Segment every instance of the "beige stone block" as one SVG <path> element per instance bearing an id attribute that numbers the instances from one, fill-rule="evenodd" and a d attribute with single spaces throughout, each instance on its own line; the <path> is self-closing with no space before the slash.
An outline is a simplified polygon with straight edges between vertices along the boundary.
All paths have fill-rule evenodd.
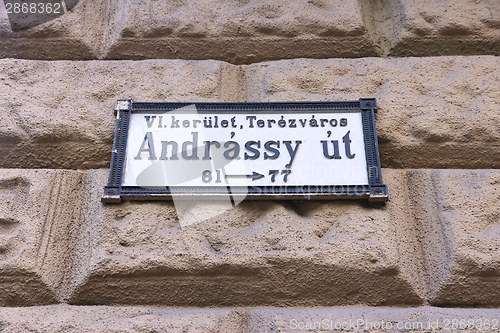
<path id="1" fill-rule="evenodd" d="M 429 288 L 428 300 L 431 304 L 443 306 L 500 306 L 500 170 L 418 170 L 411 171 L 410 185 L 416 221 L 424 251 L 426 278 Z"/>
<path id="2" fill-rule="evenodd" d="M 287 58 L 310 57 L 314 58 L 379 56 L 379 47 L 373 41 L 364 23 L 361 3 L 357 0 L 343 1 L 339 0 L 289 1 L 285 3 L 276 0 L 238 1 L 221 0 L 169 1 L 154 1 L 126 0 L 112 1 L 80 0 L 75 6 L 60 16 L 42 24 L 21 30 L 10 24 L 5 7 L 0 5 L 0 40 L 3 46 L 0 51 L 0 58 L 12 57 L 17 58 L 53 60 L 112 59 L 128 59 L 132 60 L 157 58 L 178 59 L 216 59 L 238 64 Z"/>
<path id="3" fill-rule="evenodd" d="M 214 61 L 199 62 L 174 60 L 170 61 L 152 60 L 138 62 L 128 61 L 52 62 L 3 59 L 0 63 L 0 157 L 0 167 L 9 168 L 53 168 L 82 169 L 104 167 L 109 167 L 110 162 L 115 123 L 113 112 L 117 99 L 131 99 L 143 101 L 225 101 L 239 98 L 237 68 L 231 65 Z"/>
<path id="4" fill-rule="evenodd" d="M 22 30 L 10 24 L 5 6 L 0 6 L 0 58 L 16 58 L 49 60 L 128 59 L 133 60 L 159 58 L 168 59 L 221 60 L 236 64 L 246 64 L 264 61 L 295 58 L 353 58 L 385 55 L 394 56 L 483 55 L 500 55 L 500 6 L 496 0 L 477 1 L 467 0 L 434 2 L 430 0 L 400 0 L 396 1 L 340 0 L 289 1 L 285 3 L 275 0 L 219 0 L 165 1 L 117 0 L 113 1 L 75 0 L 65 13 L 47 22 Z"/>
<path id="5" fill-rule="evenodd" d="M 62 14 L 49 21 L 30 27 L 19 27 L 14 23 L 14 27 L 10 22 L 4 4 L 0 4 L 0 42 L 2 46 L 0 50 L 0 58 L 17 58 L 51 60 L 60 60 L 69 59 L 78 60 L 97 59 L 104 51 L 106 37 L 108 10 L 108 1 L 90 0 L 81 0 L 68 11 L 60 10 Z M 40 18 L 53 16 L 40 14 Z M 47 1 L 42 4 L 52 3 L 56 1 Z M 27 13 L 26 17 L 33 14 Z"/>
<path id="6" fill-rule="evenodd" d="M 117 100 L 130 98 L 139 101 L 283 101 L 356 100 L 362 97 L 376 97 L 379 109 L 376 120 L 382 166 L 393 168 L 500 168 L 500 100 L 500 59 L 492 56 L 473 56 L 467 57 L 332 59 L 324 60 L 301 59 L 270 62 L 245 66 L 236 66 L 216 61 L 187 61 L 175 60 L 60 62 L 29 61 L 8 59 L 0 60 L 0 107 L 3 113 L 0 122 L 0 168 L 58 168 L 79 169 L 109 167 L 115 120 L 112 111 Z"/>
<path id="7" fill-rule="evenodd" d="M 243 308 L 174 308 L 86 306 L 53 305 L 27 308 L 3 308 L 0 314 L 0 326 L 4 332 L 34 331 L 70 333 L 89 332 L 117 333 L 130 332 L 206 332 L 210 333 L 245 332 L 316 332 L 320 331 L 385 332 L 393 332 L 408 331 L 417 333 L 432 332 L 461 332 L 496 331 L 491 327 L 498 327 L 499 309 L 478 309 L 440 308 L 427 306 L 402 308 L 392 307 L 365 307 L 361 306 L 337 307 L 286 308 L 263 307 Z M 457 320 L 453 325 L 467 325 L 458 330 L 453 329 L 452 320 Z M 343 325 L 347 329 L 334 329 Z M 489 329 L 482 328 L 486 322 Z"/>
<path id="8" fill-rule="evenodd" d="M 356 100 L 362 97 L 376 97 L 378 106 L 376 123 L 382 167 L 398 168 L 500 168 L 500 100 L 500 58 L 491 56 L 473 56 L 469 57 L 456 57 L 341 59 L 314 60 L 310 59 L 298 59 L 249 65 L 245 67 L 245 101 L 283 101 Z"/>
<path id="9" fill-rule="evenodd" d="M 317 58 L 378 56 L 379 48 L 372 40 L 364 23 L 361 5 L 358 0 L 316 0 L 312 1 L 242 0 L 234 1 L 230 0 L 158 1 L 123 0 L 114 2 L 110 11 L 112 15 L 111 22 L 120 22 L 110 25 L 106 59 L 138 59 L 161 58 L 202 59 L 215 59 L 237 64 L 245 64 L 268 60 L 295 58 Z"/>
<path id="10" fill-rule="evenodd" d="M 181 228 L 173 204 L 169 202 L 124 202 L 120 204 L 100 204 L 100 199 L 108 174 L 107 170 L 87 171 L 83 199 L 81 227 L 72 267 L 72 275 L 67 278 L 69 294 L 64 299 L 72 304 L 90 304 L 122 305 L 131 304 L 181 306 L 323 306 L 345 304 L 389 305 L 406 304 L 422 304 L 425 292 L 422 282 L 420 250 L 408 204 L 406 171 L 384 170 L 383 176 L 391 191 L 391 201 L 384 205 L 370 204 L 364 201 L 289 202 L 275 201 L 246 201 L 229 210 L 197 223 Z"/>
<path id="11" fill-rule="evenodd" d="M 440 306 L 499 306 L 500 268 L 498 228 L 500 212 L 498 204 L 500 177 L 499 170 L 383 170 L 383 177 L 389 188 L 390 200 L 385 206 L 361 201 L 245 201 L 231 210 L 216 214 L 206 220 L 181 228 L 173 203 L 166 202 L 128 202 L 104 205 L 100 201 L 108 171 L 5 170 L 0 171 L 0 306 L 25 306 L 67 302 L 75 304 L 201 306 L 322 306 L 362 304 L 381 306 L 407 305 L 428 303 Z"/>
<path id="12" fill-rule="evenodd" d="M 166 309 L 139 307 L 115 307 L 89 306 L 83 307 L 63 305 L 25 308 L 3 308 L 0 312 L 0 327 L 4 333 L 32 331 L 37 332 L 65 333 L 96 332 L 109 333 L 140 332 L 197 332 L 212 333 L 219 332 L 224 333 L 228 332 L 243 333 L 246 327 L 252 327 L 245 323 L 246 311 L 237 309 L 192 309 L 180 308 Z"/>
<path id="13" fill-rule="evenodd" d="M 371 2 L 374 14 L 371 18 L 377 32 L 385 54 L 392 56 L 420 56 L 443 55 L 468 55 L 481 54 L 500 55 L 500 3 L 496 0 L 475 1 L 471 0 L 445 0 L 437 2 L 430 0 L 404 0 L 392 1 L 384 0 L 376 2 Z"/>
<path id="14" fill-rule="evenodd" d="M 29 306 L 55 303 L 60 294 L 64 293 L 63 280 L 70 266 L 73 244 L 80 217 L 80 205 L 83 174 L 77 171 L 19 170 L 10 170 L 2 169 L 0 173 L 0 306 Z"/>

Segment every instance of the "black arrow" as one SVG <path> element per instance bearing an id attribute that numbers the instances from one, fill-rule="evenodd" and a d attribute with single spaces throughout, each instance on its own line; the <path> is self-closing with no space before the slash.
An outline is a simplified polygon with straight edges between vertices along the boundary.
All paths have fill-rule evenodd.
<path id="1" fill-rule="evenodd" d="M 252 178 L 252 181 L 259 179 L 264 177 L 265 176 L 261 174 L 256 172 L 251 173 L 253 174 L 245 175 L 225 175 L 225 178 Z"/>

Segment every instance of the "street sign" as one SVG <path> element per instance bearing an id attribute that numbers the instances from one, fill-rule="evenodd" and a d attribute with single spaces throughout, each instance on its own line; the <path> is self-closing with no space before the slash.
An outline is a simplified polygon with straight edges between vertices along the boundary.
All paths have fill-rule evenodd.
<path id="1" fill-rule="evenodd" d="M 175 196 L 202 199 L 215 199 L 220 196 L 232 195 L 249 198 L 299 199 L 304 198 L 328 199 L 343 198 L 367 198 L 371 201 L 388 201 L 387 187 L 382 182 L 374 117 L 376 99 L 361 99 L 357 101 L 335 102 L 217 103 L 163 103 L 119 101 L 116 108 L 117 118 L 109 181 L 102 202 L 119 202 L 123 199 L 169 199 Z"/>

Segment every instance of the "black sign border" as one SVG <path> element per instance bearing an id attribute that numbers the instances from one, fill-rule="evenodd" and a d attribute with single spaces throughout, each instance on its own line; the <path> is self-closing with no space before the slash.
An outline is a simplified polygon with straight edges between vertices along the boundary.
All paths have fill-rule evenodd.
<path id="1" fill-rule="evenodd" d="M 376 98 L 362 98 L 357 101 L 299 102 L 280 102 L 236 103 L 196 102 L 190 103 L 182 102 L 135 102 L 131 100 L 121 100 L 117 102 L 115 131 L 108 184 L 105 188 L 101 201 L 105 203 L 120 203 L 122 199 L 133 200 L 170 200 L 173 195 L 197 199 L 214 199 L 221 196 L 233 196 L 244 195 L 251 199 L 336 199 L 340 198 L 355 199 L 366 198 L 371 202 L 384 202 L 388 200 L 388 190 L 382 179 L 377 137 L 375 125 L 375 113 L 377 109 Z M 288 113 L 309 111 L 320 112 L 361 112 L 369 185 L 329 185 L 275 186 L 223 187 L 172 187 L 146 188 L 134 186 L 122 186 L 122 180 L 130 119 L 131 112 L 167 112 L 194 104 L 198 113 L 226 112 L 230 113 L 243 112 L 259 113 L 284 112 Z"/>

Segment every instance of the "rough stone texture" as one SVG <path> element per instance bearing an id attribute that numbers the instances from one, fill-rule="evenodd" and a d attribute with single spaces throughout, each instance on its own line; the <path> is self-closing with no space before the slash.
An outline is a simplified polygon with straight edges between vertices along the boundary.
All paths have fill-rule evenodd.
<path id="1" fill-rule="evenodd" d="M 112 38 L 105 59 L 116 59 L 180 58 L 185 59 L 217 59 L 237 64 L 252 63 L 261 61 L 302 57 L 312 58 L 357 57 L 375 56 L 379 54 L 378 46 L 374 44 L 364 24 L 361 6 L 358 0 L 335 0 L 289 1 L 285 2 L 273 0 L 218 0 L 170 1 L 166 2 L 133 0 L 115 1 L 112 19 L 121 23 L 112 24 L 109 34 Z"/>
<path id="2" fill-rule="evenodd" d="M 14 60 L 0 60 L 0 107 L 2 115 L 0 119 L 0 167 L 15 168 L 59 168 L 80 169 L 102 167 L 109 167 L 114 132 L 115 120 L 113 113 L 117 99 L 185 101 L 226 101 L 238 96 L 233 79 L 238 75 L 228 74 L 235 66 L 215 61 L 196 62 L 190 61 L 158 61 L 154 60 L 139 62 L 127 61 L 53 62 Z"/>
<path id="3" fill-rule="evenodd" d="M 396 1 L 381 0 L 369 2 L 373 12 L 373 16 L 366 16 L 373 28 L 374 34 L 374 39 L 379 41 L 383 49 L 383 53 L 390 56 L 421 56 L 444 55 L 462 55 L 485 54 L 500 55 L 500 2 L 496 0 L 443 0 L 438 2 L 430 0 L 400 0 Z"/>
<path id="4" fill-rule="evenodd" d="M 104 46 L 108 12 L 108 1 L 92 0 L 81 0 L 76 6 L 64 14 L 48 22 L 31 28 L 18 31 L 13 30 L 9 21 L 3 1 L 0 4 L 0 58 L 18 58 L 52 60 L 67 59 L 78 60 L 95 59 L 101 56 Z"/>
<path id="5" fill-rule="evenodd" d="M 419 170 L 410 172 L 410 186 L 417 227 L 423 246 L 427 279 L 429 287 L 428 301 L 433 305 L 448 306 L 500 306 L 500 170 L 479 170 L 475 171 L 451 170 L 444 172 L 436 170 Z M 428 200 L 431 196 L 435 200 Z"/>
<path id="6" fill-rule="evenodd" d="M 0 5 L 0 41 L 7 47 L 1 48 L 0 57 L 11 57 L 31 59 L 149 59 L 153 58 L 184 59 L 217 59 L 239 64 L 287 58 L 306 57 L 318 58 L 375 56 L 379 54 L 379 48 L 372 40 L 364 24 L 361 6 L 358 0 L 341 1 L 335 0 L 289 1 L 285 3 L 274 0 L 241 0 L 153 1 L 131 0 L 107 1 L 81 0 L 71 11 L 51 21 L 26 30 L 16 32 L 12 30 L 4 7 Z"/>
<path id="7" fill-rule="evenodd" d="M 313 60 L 297 59 L 242 66 L 237 66 L 215 61 L 188 61 L 172 60 L 130 61 L 52 62 L 0 59 L 0 108 L 4 117 L 0 117 L 0 168 L 69 168 L 74 169 L 108 167 L 115 123 L 112 111 L 117 99 L 130 98 L 140 101 L 270 101 L 309 100 L 348 100 L 363 97 L 377 97 L 379 109 L 376 119 L 382 166 L 392 168 L 500 168 L 500 66 L 500 58 L 491 56 L 453 57 L 386 59 L 377 58 Z"/>
<path id="8" fill-rule="evenodd" d="M 383 178 L 389 187 L 391 200 L 384 206 L 360 201 L 300 201 L 284 202 L 246 201 L 232 209 L 202 222 L 181 228 L 173 204 L 166 202 L 128 202 L 104 205 L 99 200 L 107 179 L 107 170 L 77 171 L 47 170 L 0 170 L 0 306 L 23 306 L 66 302 L 89 305 L 246 306 L 325 306 L 355 304 L 378 305 L 407 305 L 428 303 L 441 306 L 498 306 L 500 283 L 499 231 L 500 217 L 499 199 L 500 171 L 493 170 L 383 170 Z"/>
<path id="9" fill-rule="evenodd" d="M 421 257 L 408 202 L 405 171 L 385 170 L 383 176 L 391 191 L 392 200 L 385 205 L 375 205 L 362 201 L 308 202 L 277 202 L 267 201 L 244 202 L 233 209 L 204 221 L 181 229 L 173 205 L 166 202 L 131 202 L 104 205 L 99 202 L 107 176 L 107 170 L 87 171 L 82 208 L 82 221 L 73 261 L 72 272 L 68 279 L 70 293 L 64 299 L 73 304 L 200 306 L 244 306 L 261 305 L 284 306 L 322 306 L 348 304 L 364 304 L 373 305 L 422 304 L 425 291 L 422 282 Z"/>
<path id="10" fill-rule="evenodd" d="M 356 100 L 360 97 L 376 97 L 378 106 L 376 123 L 382 166 L 394 168 L 500 168 L 500 100 L 500 58 L 491 56 L 473 57 L 451 57 L 353 60 L 345 59 L 314 60 L 300 59 L 250 65 L 245 68 L 245 101 L 302 101 L 325 100 Z"/>
<path id="11" fill-rule="evenodd" d="M 37 26 L 19 31 L 12 31 L 4 6 L 0 4 L 0 57 L 55 60 L 112 59 L 215 59 L 237 64 L 246 64 L 264 61 L 294 58 L 332 58 L 337 57 L 400 56 L 463 55 L 487 54 L 500 55 L 500 3 L 496 0 L 444 0 L 437 3 L 431 0 L 347 0 L 278 1 L 274 0 L 218 0 L 166 1 L 120 0 L 112 1 L 80 0 L 71 10 L 59 17 Z"/>
<path id="12" fill-rule="evenodd" d="M 65 291 L 62 282 L 70 266 L 69 260 L 75 238 L 75 231 L 78 229 L 83 173 L 75 171 L 17 170 L 0 170 L 0 306 L 25 306 L 55 303 L 59 293 Z"/>
<path id="13" fill-rule="evenodd" d="M 319 0 L 282 2 L 275 0 L 166 0 L 65 0 L 69 13 L 27 30 L 11 25 L 0 0 L 0 58 L 58 60 L 178 58 L 183 59 L 214 59 L 232 62 L 171 60 L 131 61 L 40 61 L 0 59 L 0 169 L 0 179 L 0 332 L 155 332 L 295 332 L 289 321 L 308 322 L 357 320 L 423 323 L 408 332 L 448 331 L 470 332 L 499 330 L 500 311 L 500 58 L 500 21 L 499 0 Z M 239 101 L 344 100 L 376 96 L 380 110 L 376 117 L 382 165 L 391 168 L 459 168 L 471 170 L 382 170 L 392 200 L 384 206 L 360 201 L 248 201 L 205 221 L 181 227 L 172 202 L 126 202 L 112 206 L 99 203 L 109 171 L 34 170 L 38 168 L 88 169 L 108 167 L 115 123 L 112 111 L 117 99 L 161 101 Z M 49 305 L 62 302 L 91 305 L 141 305 L 201 307 L 205 309 Z M 485 324 L 487 318 L 496 327 L 455 328 L 452 320 Z M 208 308 L 215 306 L 266 306 L 284 308 Z M 425 58 L 385 58 L 333 59 L 371 56 L 398 57 L 421 56 Z M 404 307 L 425 304 L 468 308 Z M 327 60 L 281 60 L 290 58 L 331 58 Z M 335 305 L 355 305 L 359 307 L 317 308 Z M 197 208 L 210 214 L 209 203 Z M 351 331 L 380 332 L 363 327 Z"/>
<path id="14" fill-rule="evenodd" d="M 27 308 L 3 308 L 0 314 L 0 329 L 4 332 L 95 332 L 111 333 L 116 332 L 215 332 L 316 332 L 321 330 L 299 329 L 295 327 L 304 327 L 325 321 L 328 326 L 330 322 L 349 325 L 350 320 L 355 327 L 344 330 L 327 329 L 323 331 L 376 332 L 400 332 L 397 325 L 409 325 L 405 331 L 421 333 L 426 332 L 462 332 L 493 331 L 490 324 L 500 317 L 500 309 L 463 309 L 439 308 L 426 306 L 414 308 L 394 308 L 344 307 L 322 308 L 222 308 L 209 309 L 169 308 L 164 309 L 141 307 L 107 307 L 103 306 L 87 307 L 59 305 Z M 475 327 L 460 329 L 452 329 L 451 320 L 462 320 L 466 322 L 470 320 L 476 325 L 489 321 L 490 329 L 479 330 Z M 388 322 L 395 327 L 391 330 L 374 329 L 382 323 L 386 328 Z M 360 326 L 355 325 L 361 319 Z"/>

